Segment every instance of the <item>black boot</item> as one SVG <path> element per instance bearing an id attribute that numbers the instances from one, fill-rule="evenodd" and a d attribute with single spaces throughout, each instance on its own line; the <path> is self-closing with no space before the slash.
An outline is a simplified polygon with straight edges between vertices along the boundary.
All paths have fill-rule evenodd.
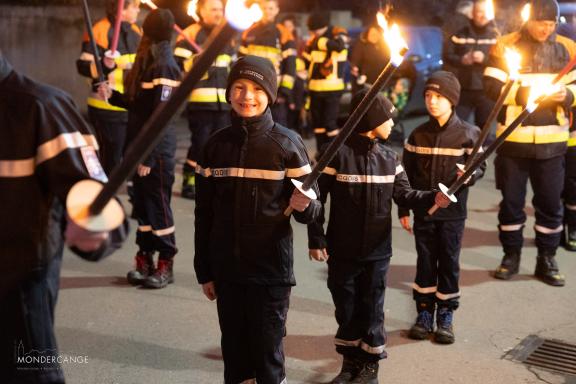
<path id="1" fill-rule="evenodd" d="M 195 171 L 191 166 L 186 163 L 183 170 L 182 190 L 181 195 L 183 198 L 190 199 L 195 199 Z"/>
<path id="2" fill-rule="evenodd" d="M 576 252 L 576 226 L 567 224 L 565 227 L 564 243 L 563 245 L 565 249 L 572 252 Z"/>
<path id="3" fill-rule="evenodd" d="M 503 258 L 499 267 L 495 270 L 494 277 L 498 279 L 507 280 L 511 279 L 512 276 L 518 273 L 521 256 L 520 250 L 505 250 L 505 254 Z"/>
<path id="4" fill-rule="evenodd" d="M 157 268 L 154 274 L 148 277 L 144 282 L 144 286 L 148 288 L 163 288 L 170 284 L 174 282 L 173 269 L 173 259 L 159 259 Z"/>
<path id="5" fill-rule="evenodd" d="M 352 384 L 378 384 L 378 375 L 379 365 L 378 361 L 374 362 L 367 362 L 363 364 L 359 373 L 353 380 L 348 383 Z"/>
<path id="6" fill-rule="evenodd" d="M 434 340 L 438 343 L 443 344 L 450 344 L 454 343 L 455 339 L 453 328 L 453 309 L 448 307 L 439 307 L 437 311 L 436 317 L 437 325 L 437 329 L 434 336 Z"/>
<path id="7" fill-rule="evenodd" d="M 535 276 L 547 284 L 554 286 L 565 286 L 565 279 L 563 275 L 559 273 L 559 269 L 557 263 L 555 259 L 555 252 L 550 250 L 551 251 L 539 251 L 538 253 L 536 266 L 535 271 Z"/>
<path id="8" fill-rule="evenodd" d="M 355 378 L 360 371 L 362 367 L 360 362 L 355 359 L 350 357 L 344 356 L 340 373 L 329 383 L 334 384 L 350 384 L 351 380 Z"/>
<path id="9" fill-rule="evenodd" d="M 417 340 L 423 340 L 428 338 L 433 331 L 434 323 L 435 302 L 430 302 L 426 301 L 424 302 L 417 302 L 417 307 L 418 315 L 414 325 L 410 328 L 409 333 L 409 338 Z"/>
<path id="10" fill-rule="evenodd" d="M 127 277 L 128 282 L 132 285 L 139 285 L 143 283 L 148 277 L 154 273 L 153 253 L 142 252 L 138 252 L 135 258 L 135 269 L 128 272 Z"/>

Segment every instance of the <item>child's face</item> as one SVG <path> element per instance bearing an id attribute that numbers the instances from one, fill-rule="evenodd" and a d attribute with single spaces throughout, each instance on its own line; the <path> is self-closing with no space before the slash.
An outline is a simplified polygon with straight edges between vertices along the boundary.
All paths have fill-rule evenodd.
<path id="1" fill-rule="evenodd" d="M 262 87 L 253 81 L 245 79 L 238 79 L 232 84 L 230 94 L 230 100 L 232 107 L 237 114 L 242 117 L 253 117 L 261 115 L 265 111 L 268 104 L 268 96 Z"/>
<path id="2" fill-rule="evenodd" d="M 429 114 L 433 117 L 437 119 L 446 115 L 452 112 L 452 105 L 449 100 L 440 94 L 432 90 L 427 90 L 425 93 L 425 103 Z"/>
<path id="3" fill-rule="evenodd" d="M 389 119 L 373 130 L 374 135 L 379 138 L 384 140 L 388 139 L 389 136 L 394 123 L 392 119 Z"/>

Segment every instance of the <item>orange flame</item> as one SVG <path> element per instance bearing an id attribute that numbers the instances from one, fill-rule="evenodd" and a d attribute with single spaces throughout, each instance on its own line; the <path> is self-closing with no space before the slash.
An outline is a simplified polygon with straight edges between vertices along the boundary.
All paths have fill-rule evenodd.
<path id="1" fill-rule="evenodd" d="M 229 0 L 226 5 L 225 12 L 226 18 L 231 25 L 237 29 L 244 30 L 250 27 L 254 23 L 260 20 L 263 15 L 262 11 L 258 4 L 254 3 L 249 7 L 246 7 L 245 0 Z"/>
<path id="2" fill-rule="evenodd" d="M 509 76 L 510 80 L 517 80 L 519 76 L 519 72 L 521 68 L 521 56 L 519 52 L 513 49 L 505 48 L 505 57 L 508 68 Z"/>
<path id="3" fill-rule="evenodd" d="M 146 4 L 148 6 L 153 10 L 157 9 L 157 7 L 153 1 L 151 0 L 141 0 L 142 5 L 143 4 Z"/>
<path id="4" fill-rule="evenodd" d="M 187 14 L 191 17 L 197 22 L 201 21 L 200 20 L 199 16 L 198 16 L 196 11 L 198 2 L 198 0 L 190 0 L 187 7 Z"/>
<path id="5" fill-rule="evenodd" d="M 379 25 L 383 30 L 383 35 L 386 42 L 389 47 L 391 56 L 391 61 L 395 66 L 399 66 L 402 63 L 404 54 L 405 54 L 404 50 L 408 48 L 407 44 L 400 33 L 398 25 L 394 24 L 390 27 L 383 13 L 379 12 L 377 14 L 377 20 Z"/>
<path id="6" fill-rule="evenodd" d="M 521 16 L 524 23 L 528 21 L 529 20 L 531 11 L 531 7 L 530 3 L 528 3 L 524 5 L 521 11 Z"/>
<path id="7" fill-rule="evenodd" d="M 495 16 L 495 10 L 494 5 L 492 0 L 486 0 L 485 5 L 485 16 L 487 20 L 494 20 Z"/>

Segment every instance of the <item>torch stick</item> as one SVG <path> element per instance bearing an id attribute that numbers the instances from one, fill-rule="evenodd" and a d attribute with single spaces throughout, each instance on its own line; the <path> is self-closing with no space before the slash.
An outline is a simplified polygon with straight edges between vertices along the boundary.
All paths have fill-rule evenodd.
<path id="1" fill-rule="evenodd" d="M 199 56 L 195 66 L 188 73 L 168 101 L 158 107 L 143 127 L 141 132 L 136 138 L 132 145 L 128 148 L 123 160 L 111 173 L 109 181 L 95 198 L 90 206 L 89 211 L 92 216 L 99 214 L 106 205 L 113 197 L 124 181 L 130 176 L 159 140 L 169 121 L 188 97 L 193 88 L 212 64 L 217 56 L 235 35 L 238 30 L 246 29 L 250 24 L 245 20 L 235 20 L 233 26 L 231 19 L 213 31 L 205 49 Z"/>
<path id="2" fill-rule="evenodd" d="M 114 26 L 114 30 L 112 42 L 110 49 L 113 55 L 116 52 L 118 44 L 121 21 L 122 13 L 124 6 L 124 0 L 118 0 L 116 17 Z"/>
<path id="3" fill-rule="evenodd" d="M 508 79 L 504 87 L 488 117 L 475 144 L 469 157 L 468 158 L 464 167 L 464 170 L 468 169 L 482 146 L 484 142 L 490 131 L 492 123 L 497 116 L 503 104 L 511 89 L 515 82 L 515 79 Z"/>
<path id="4" fill-rule="evenodd" d="M 382 71 L 377 79 L 370 88 L 359 104 L 346 121 L 340 132 L 329 145 L 318 161 L 316 165 L 307 176 L 302 184 L 297 180 L 292 180 L 295 186 L 304 194 L 311 198 L 310 190 L 311 186 L 317 181 L 322 172 L 334 157 L 364 115 L 372 104 L 375 99 L 377 94 L 388 84 L 394 73 L 402 62 L 403 57 L 408 50 L 405 46 L 400 52 L 399 58 L 395 60 L 391 59 L 390 61 Z M 293 208 L 289 207 L 283 212 L 287 216 L 291 214 Z"/>
<path id="5" fill-rule="evenodd" d="M 520 114 L 484 152 L 478 155 L 460 177 L 459 176 L 449 188 L 439 182 L 439 187 L 443 194 L 447 196 L 452 202 L 456 202 L 457 200 L 454 194 L 465 182 L 480 166 L 504 141 L 538 106 L 538 103 L 542 101 L 537 99 L 537 101 L 527 106 Z M 427 211 L 431 216 L 439 207 L 435 205 Z"/>
<path id="6" fill-rule="evenodd" d="M 99 82 L 102 83 L 105 81 L 105 77 L 103 71 L 98 52 L 98 48 L 94 37 L 91 20 L 90 13 L 87 2 L 87 0 L 83 0 L 82 5 L 83 5 L 83 9 L 85 24 L 89 38 L 90 45 L 92 49 L 95 63 L 97 71 Z"/>
<path id="7" fill-rule="evenodd" d="M 440 182 L 439 186 L 442 192 L 454 202 L 456 202 L 456 199 L 453 195 L 464 183 L 476 170 L 481 164 L 484 161 L 488 158 L 491 153 L 495 151 L 512 132 L 516 128 L 526 119 L 528 115 L 534 111 L 537 107 L 548 95 L 541 95 L 533 104 L 535 105 L 530 112 L 531 105 L 528 105 L 522 112 L 500 136 L 476 159 L 473 152 L 469 159 L 470 164 L 466 164 L 463 175 L 456 180 L 450 188 L 448 188 Z M 551 85 L 554 85 L 560 81 L 576 64 L 576 57 L 575 55 L 558 74 L 553 78 Z M 433 215 L 439 207 L 436 204 L 428 210 L 428 215 Z"/>
<path id="8" fill-rule="evenodd" d="M 203 51 L 202 47 L 201 47 L 193 40 L 188 37 L 180 27 L 176 24 L 175 23 L 173 27 L 176 32 L 186 40 L 198 53 L 202 53 Z M 157 9 L 158 8 L 156 4 L 151 0 L 144 0 L 141 2 L 147 5 L 153 10 Z"/>

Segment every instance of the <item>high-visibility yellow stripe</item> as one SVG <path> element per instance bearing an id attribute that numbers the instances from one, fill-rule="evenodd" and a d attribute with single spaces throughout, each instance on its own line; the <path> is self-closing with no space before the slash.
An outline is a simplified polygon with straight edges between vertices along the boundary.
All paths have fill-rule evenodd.
<path id="1" fill-rule="evenodd" d="M 294 77 L 286 74 L 284 75 L 283 75 L 280 83 L 280 87 L 284 87 L 288 89 L 293 89 L 294 85 Z"/>
<path id="2" fill-rule="evenodd" d="M 327 44 L 329 41 L 329 39 L 325 37 L 320 37 L 317 44 L 318 48 L 323 51 L 327 51 Z"/>
<path id="3" fill-rule="evenodd" d="M 576 146 L 576 136 L 575 138 L 571 137 L 568 140 L 568 145 L 569 147 L 573 147 Z"/>
<path id="4" fill-rule="evenodd" d="M 459 156 L 463 156 L 466 150 L 462 148 L 457 149 L 453 148 L 426 147 L 419 146 L 415 146 L 408 143 L 405 143 L 404 147 L 407 151 L 419 154 L 426 155 L 438 155 L 453 156 L 457 157 Z"/>
<path id="5" fill-rule="evenodd" d="M 507 72 L 495 67 L 486 67 L 484 71 L 484 76 L 491 77 L 496 79 L 502 82 L 506 82 L 508 78 L 508 76 Z"/>
<path id="6" fill-rule="evenodd" d="M 381 184 L 393 183 L 396 175 L 363 175 L 341 174 L 336 174 L 336 180 L 340 182 L 351 183 Z"/>
<path id="7" fill-rule="evenodd" d="M 87 105 L 96 108 L 105 110 L 120 111 L 126 111 L 126 109 L 121 108 L 108 103 L 106 101 L 102 100 L 92 97 L 88 97 L 87 101 Z"/>
<path id="8" fill-rule="evenodd" d="M 505 141 L 521 143 L 529 143 L 542 144 L 563 142 L 567 142 L 569 138 L 568 126 L 550 125 L 546 126 L 521 126 L 516 128 L 506 139 Z M 498 124 L 496 135 L 498 138 L 507 127 L 501 124 Z"/>
<path id="9" fill-rule="evenodd" d="M 438 292 L 437 291 L 435 295 L 438 299 L 443 300 L 449 300 L 455 298 L 460 297 L 460 291 L 459 291 L 455 293 L 445 294 Z"/>
<path id="10" fill-rule="evenodd" d="M 220 101 L 225 101 L 225 94 L 226 90 L 219 88 L 197 88 L 192 91 L 189 97 L 189 102 L 210 103 L 214 103 Z"/>
<path id="11" fill-rule="evenodd" d="M 290 48 L 283 51 L 282 52 L 282 57 L 285 58 L 292 56 L 296 56 L 297 54 L 297 50 L 293 48 Z"/>
<path id="12" fill-rule="evenodd" d="M 335 168 L 329 167 L 325 167 L 323 171 L 322 172 L 328 175 L 335 176 L 337 174 L 337 170 Z"/>
<path id="13" fill-rule="evenodd" d="M 295 178 L 303 176 L 308 174 L 311 173 L 311 165 L 307 164 L 303 166 L 298 168 L 290 168 L 286 169 L 286 177 Z"/>
<path id="14" fill-rule="evenodd" d="M 437 291 L 437 287 L 436 286 L 426 287 L 421 287 L 417 284 L 416 283 L 412 283 L 412 288 L 418 292 L 422 294 L 434 293 Z"/>
<path id="15" fill-rule="evenodd" d="M 124 70 L 128 70 L 132 68 L 132 66 L 135 61 L 136 54 L 123 54 L 116 58 L 115 61 L 117 68 Z"/>
<path id="16" fill-rule="evenodd" d="M 155 87 L 153 86 L 160 85 L 164 85 L 173 87 L 177 87 L 179 86 L 181 82 L 180 81 L 164 78 L 157 78 L 155 79 L 154 79 L 150 82 L 142 82 L 141 85 L 142 89 L 151 89 Z"/>
<path id="17" fill-rule="evenodd" d="M 65 150 L 91 146 L 97 150 L 98 146 L 96 139 L 93 135 L 84 135 L 79 132 L 74 132 L 70 133 L 63 133 L 52 139 L 42 144 L 37 148 L 35 157 L 23 159 L 11 160 L 0 160 L 0 177 L 12 178 L 17 177 L 25 177 L 34 175 L 35 167 L 57 156 Z"/>
<path id="18" fill-rule="evenodd" d="M 335 91 L 344 90 L 345 86 L 343 79 L 336 78 L 334 79 L 309 79 L 309 91 Z"/>
<path id="19" fill-rule="evenodd" d="M 362 340 L 360 343 L 360 348 L 366 352 L 372 354 L 378 355 L 384 352 L 385 348 L 385 345 L 375 346 L 371 346 Z"/>
<path id="20" fill-rule="evenodd" d="M 182 47 L 176 47 L 174 51 L 174 56 L 180 57 L 186 59 L 187 59 L 193 56 L 193 52 L 190 50 L 186 49 Z"/>

